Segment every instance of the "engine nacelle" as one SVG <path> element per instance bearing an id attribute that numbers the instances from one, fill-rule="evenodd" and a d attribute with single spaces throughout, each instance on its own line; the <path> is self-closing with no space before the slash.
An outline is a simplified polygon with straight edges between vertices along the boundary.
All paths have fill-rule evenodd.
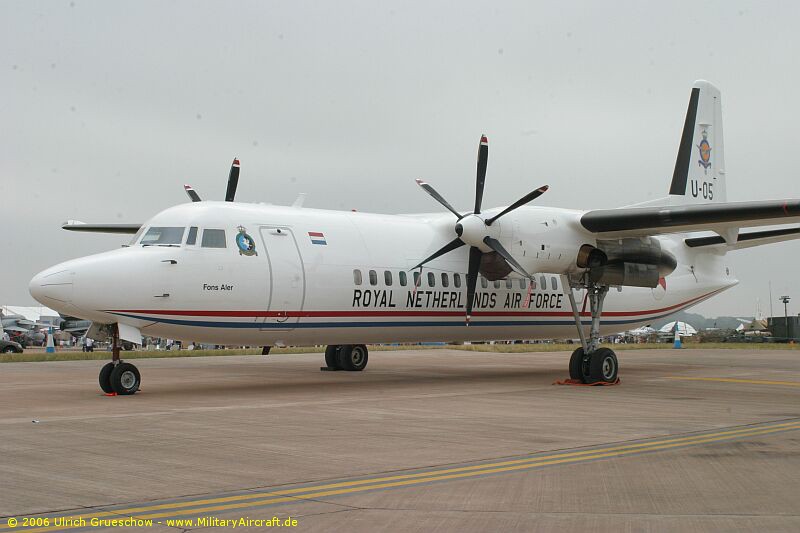
<path id="1" fill-rule="evenodd" d="M 661 276 L 657 265 L 625 262 L 621 262 L 606 265 L 590 269 L 589 274 L 589 280 L 593 283 L 604 285 L 625 286 L 644 287 L 653 288 L 658 285 L 658 281 Z"/>
<path id="2" fill-rule="evenodd" d="M 660 277 L 666 276 L 675 270 L 677 266 L 677 260 L 672 254 L 663 249 L 659 240 L 651 237 L 643 238 L 628 238 L 612 240 L 597 240 L 597 247 L 607 255 L 607 266 L 622 263 L 655 266 Z"/>

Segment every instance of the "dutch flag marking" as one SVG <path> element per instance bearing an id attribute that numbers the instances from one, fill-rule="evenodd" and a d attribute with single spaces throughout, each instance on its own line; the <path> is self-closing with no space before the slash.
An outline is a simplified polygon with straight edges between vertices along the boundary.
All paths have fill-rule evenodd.
<path id="1" fill-rule="evenodd" d="M 311 240 L 312 244 L 321 245 L 327 245 L 326 238 L 322 232 L 308 232 L 308 235 Z"/>

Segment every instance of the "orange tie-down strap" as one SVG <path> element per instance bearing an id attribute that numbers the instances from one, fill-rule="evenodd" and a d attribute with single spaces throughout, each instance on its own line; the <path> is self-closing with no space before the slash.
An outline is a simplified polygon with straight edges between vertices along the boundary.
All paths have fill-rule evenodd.
<path id="1" fill-rule="evenodd" d="M 614 382 L 610 382 L 600 381 L 592 383 L 584 383 L 580 380 L 570 379 L 554 381 L 553 385 L 562 385 L 585 386 L 613 386 L 622 383 L 618 377 Z"/>

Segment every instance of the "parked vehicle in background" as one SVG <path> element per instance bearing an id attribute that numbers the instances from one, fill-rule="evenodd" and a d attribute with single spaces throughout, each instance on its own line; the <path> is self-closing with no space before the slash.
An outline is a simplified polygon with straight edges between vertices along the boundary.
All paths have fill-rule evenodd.
<path id="1" fill-rule="evenodd" d="M 17 342 L 12 341 L 0 340 L 0 353 L 23 353 L 23 348 L 21 344 Z"/>

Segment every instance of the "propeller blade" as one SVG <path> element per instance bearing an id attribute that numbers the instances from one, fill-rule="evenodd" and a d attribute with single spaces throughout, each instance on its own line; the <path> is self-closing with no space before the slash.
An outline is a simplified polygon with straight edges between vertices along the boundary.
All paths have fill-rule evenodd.
<path id="1" fill-rule="evenodd" d="M 225 199 L 226 202 L 233 202 L 238 184 L 239 175 L 240 169 L 240 163 L 238 158 L 234 158 L 229 175 Z"/>
<path id="2" fill-rule="evenodd" d="M 485 224 L 489 227 L 492 223 L 506 214 L 516 209 L 521 206 L 526 204 L 542 195 L 549 189 L 549 185 L 544 185 L 521 198 L 498 214 L 490 218 L 485 220 Z"/>
<path id="3" fill-rule="evenodd" d="M 460 247 L 466 244 L 458 238 L 456 238 L 422 261 L 411 269 L 409 270 L 415 270 L 420 267 L 432 260 L 436 258 Z"/>
<path id="4" fill-rule="evenodd" d="M 482 134 L 478 150 L 475 204 L 473 214 L 480 214 L 484 189 L 486 171 L 488 159 L 488 140 L 486 136 Z"/>
<path id="5" fill-rule="evenodd" d="M 433 187 L 427 183 L 420 179 L 415 179 L 416 183 L 428 193 L 432 197 L 436 200 L 447 209 L 454 214 L 460 219 L 464 217 L 454 209 Z"/>
<path id="6" fill-rule="evenodd" d="M 487 236 L 482 241 L 500 255 L 513 267 L 520 273 L 530 279 L 531 276 L 511 255 L 502 245 L 497 239 Z"/>
<path id="7" fill-rule="evenodd" d="M 481 259 L 483 253 L 478 247 L 471 247 L 470 249 L 468 273 L 467 274 L 467 291 L 466 314 L 466 324 L 469 325 L 472 313 L 473 305 L 475 297 L 477 282 Z"/>
<path id="8" fill-rule="evenodd" d="M 184 187 L 185 191 L 192 201 L 193 202 L 199 202 L 202 200 L 201 199 L 197 193 L 192 187 L 191 185 L 185 183 Z"/>

